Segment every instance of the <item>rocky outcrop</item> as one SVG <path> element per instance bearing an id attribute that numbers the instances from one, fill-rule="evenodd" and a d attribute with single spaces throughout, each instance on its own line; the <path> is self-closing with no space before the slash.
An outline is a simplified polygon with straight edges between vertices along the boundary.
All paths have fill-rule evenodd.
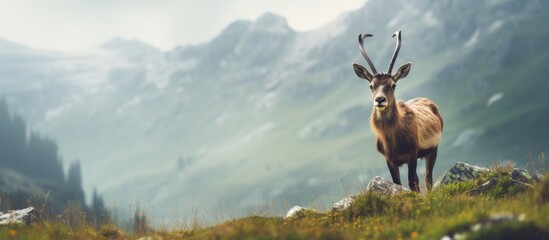
<path id="1" fill-rule="evenodd" d="M 37 219 L 37 211 L 32 207 L 28 207 L 28 208 L 17 210 L 9 210 L 5 212 L 0 212 L 0 225 L 13 224 L 23 224 L 28 225 L 36 221 Z"/>
<path id="2" fill-rule="evenodd" d="M 305 210 L 308 209 L 303 207 L 296 205 L 289 210 L 284 218 L 287 219 L 295 216 L 300 212 Z"/>
<path id="3" fill-rule="evenodd" d="M 391 181 L 382 177 L 376 176 L 369 182 L 366 188 L 366 192 L 370 192 L 382 194 L 387 195 L 391 195 L 403 192 L 410 191 L 402 186 L 394 183 Z M 342 211 L 350 207 L 355 200 L 358 195 L 351 195 L 346 197 L 339 201 L 333 204 L 332 211 Z"/>
<path id="4" fill-rule="evenodd" d="M 542 182 L 544 176 L 539 173 L 524 169 L 515 168 L 509 173 L 502 173 L 503 175 L 508 174 L 506 178 L 495 177 L 490 177 L 494 171 L 490 169 L 462 162 L 458 162 L 443 176 L 441 180 L 437 182 L 433 191 L 435 191 L 442 186 L 455 183 L 474 180 L 483 177 L 488 177 L 487 181 L 468 191 L 471 194 L 480 194 L 488 192 L 498 187 L 511 188 L 520 191 L 530 189 L 536 183 Z M 376 176 L 368 184 L 365 192 L 377 193 L 390 196 L 396 194 L 410 191 L 410 190 L 389 180 L 382 177 Z M 343 211 L 347 209 L 354 203 L 359 194 L 353 194 L 342 199 L 332 205 L 332 211 Z M 298 206 L 293 206 L 287 213 L 285 218 L 297 216 L 305 211 L 315 211 L 317 210 L 305 208 Z"/>
<path id="5" fill-rule="evenodd" d="M 289 210 L 284 218 L 285 219 L 297 217 L 302 217 L 308 214 L 309 213 L 316 213 L 317 211 L 318 210 L 306 208 L 296 205 Z"/>
<path id="6" fill-rule="evenodd" d="M 525 183 L 530 184 L 538 183 L 542 182 L 544 176 L 536 172 L 523 169 L 521 169 L 515 168 L 511 173 L 511 178 L 514 180 Z"/>
<path id="7" fill-rule="evenodd" d="M 356 200 L 357 195 L 351 195 L 349 196 L 344 198 L 337 202 L 332 205 L 332 211 L 342 211 L 350 207 L 352 203 Z"/>
<path id="8" fill-rule="evenodd" d="M 382 177 L 376 176 L 371 180 L 367 186 L 366 191 L 367 192 L 372 192 L 379 193 L 387 195 L 391 195 L 407 191 L 409 191 L 409 190 L 400 185 L 396 184 L 389 180 Z"/>
<path id="9" fill-rule="evenodd" d="M 490 170 L 486 168 L 481 167 L 466 163 L 462 162 L 458 162 L 449 170 L 437 184 L 435 187 L 442 185 L 446 185 L 446 184 L 459 182 L 471 180 L 478 178 L 483 174 L 490 172 Z"/>
<path id="10" fill-rule="evenodd" d="M 378 193 L 386 195 L 391 195 L 403 192 L 411 191 L 399 185 L 393 183 L 393 182 L 382 177 L 376 176 L 369 182 L 366 188 L 366 192 L 371 192 Z M 344 198 L 337 202 L 332 205 L 332 211 L 343 211 L 350 207 L 352 203 L 356 200 L 357 195 L 351 195 Z M 313 209 L 304 208 L 296 205 L 289 210 L 286 215 L 285 219 L 297 216 L 305 211 L 317 211 Z"/>
<path id="11" fill-rule="evenodd" d="M 473 165 L 468 163 L 458 162 L 450 169 L 436 185 L 435 189 L 441 186 L 449 184 L 478 179 L 482 176 L 488 176 L 488 180 L 469 192 L 472 194 L 481 194 L 489 191 L 500 185 L 502 185 L 508 188 L 515 188 L 519 190 L 524 190 L 532 188 L 532 184 L 541 182 L 544 176 L 536 172 L 524 169 L 515 168 L 509 173 L 502 173 L 506 174 L 510 177 L 510 181 L 505 181 L 497 177 L 490 178 L 490 174 L 494 173 L 494 171 L 490 169 Z"/>

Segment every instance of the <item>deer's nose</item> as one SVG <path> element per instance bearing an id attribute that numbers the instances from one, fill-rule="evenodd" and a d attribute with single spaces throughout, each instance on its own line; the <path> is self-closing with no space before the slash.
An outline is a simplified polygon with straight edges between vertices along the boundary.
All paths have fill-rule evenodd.
<path id="1" fill-rule="evenodd" d="M 375 102 L 380 103 L 382 103 L 386 101 L 386 98 L 384 97 L 376 97 L 375 100 Z"/>

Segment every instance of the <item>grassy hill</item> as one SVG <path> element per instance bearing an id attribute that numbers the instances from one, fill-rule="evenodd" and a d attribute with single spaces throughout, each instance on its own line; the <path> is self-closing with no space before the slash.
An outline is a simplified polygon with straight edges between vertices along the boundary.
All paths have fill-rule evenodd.
<path id="1" fill-rule="evenodd" d="M 546 174 L 545 180 L 527 189 L 510 186 L 509 166 L 496 166 L 490 174 L 484 175 L 477 179 L 444 185 L 423 196 L 409 191 L 388 196 L 378 193 L 361 193 L 348 209 L 341 211 L 320 211 L 308 209 L 287 218 L 268 216 L 251 216 L 225 221 L 212 226 L 201 226 L 197 221 L 185 227 L 177 227 L 152 230 L 146 227 L 146 218 L 137 214 L 134 220 L 134 231 L 126 233 L 113 225 L 97 225 L 83 221 L 71 224 L 56 222 L 38 222 L 27 226 L 17 225 L 0 226 L 0 237 L 8 239 L 33 239 L 39 237 L 43 239 L 441 239 L 446 236 L 450 239 L 523 239 L 547 239 L 549 235 L 549 179 Z M 497 185 L 489 190 L 481 193 L 471 191 L 489 179 L 497 181 Z"/>

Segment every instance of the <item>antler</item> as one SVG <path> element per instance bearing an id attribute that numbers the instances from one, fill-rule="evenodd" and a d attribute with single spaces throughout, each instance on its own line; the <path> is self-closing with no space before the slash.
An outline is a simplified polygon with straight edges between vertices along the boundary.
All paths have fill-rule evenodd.
<path id="1" fill-rule="evenodd" d="M 400 49 L 401 43 L 401 32 L 400 30 L 396 32 L 391 36 L 393 37 L 397 36 L 397 44 L 393 55 L 389 66 L 388 69 L 387 74 L 389 74 L 390 75 Z"/>
<path id="2" fill-rule="evenodd" d="M 371 69 L 374 75 L 378 74 L 377 73 L 377 71 L 374 66 L 367 54 L 364 48 L 364 40 L 366 37 L 370 37 L 374 35 L 371 34 L 363 33 L 361 33 L 358 37 L 360 51 L 363 56 L 367 62 Z"/>

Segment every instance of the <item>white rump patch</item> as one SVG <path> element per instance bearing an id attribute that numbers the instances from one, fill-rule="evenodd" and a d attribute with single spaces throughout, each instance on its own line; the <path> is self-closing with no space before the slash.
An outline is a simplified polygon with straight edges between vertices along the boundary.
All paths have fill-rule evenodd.
<path id="1" fill-rule="evenodd" d="M 438 145 L 441 138 L 442 133 L 438 133 L 438 134 L 433 135 L 428 138 L 424 138 L 420 137 L 419 140 L 419 145 L 421 149 L 427 149 L 432 148 Z"/>

